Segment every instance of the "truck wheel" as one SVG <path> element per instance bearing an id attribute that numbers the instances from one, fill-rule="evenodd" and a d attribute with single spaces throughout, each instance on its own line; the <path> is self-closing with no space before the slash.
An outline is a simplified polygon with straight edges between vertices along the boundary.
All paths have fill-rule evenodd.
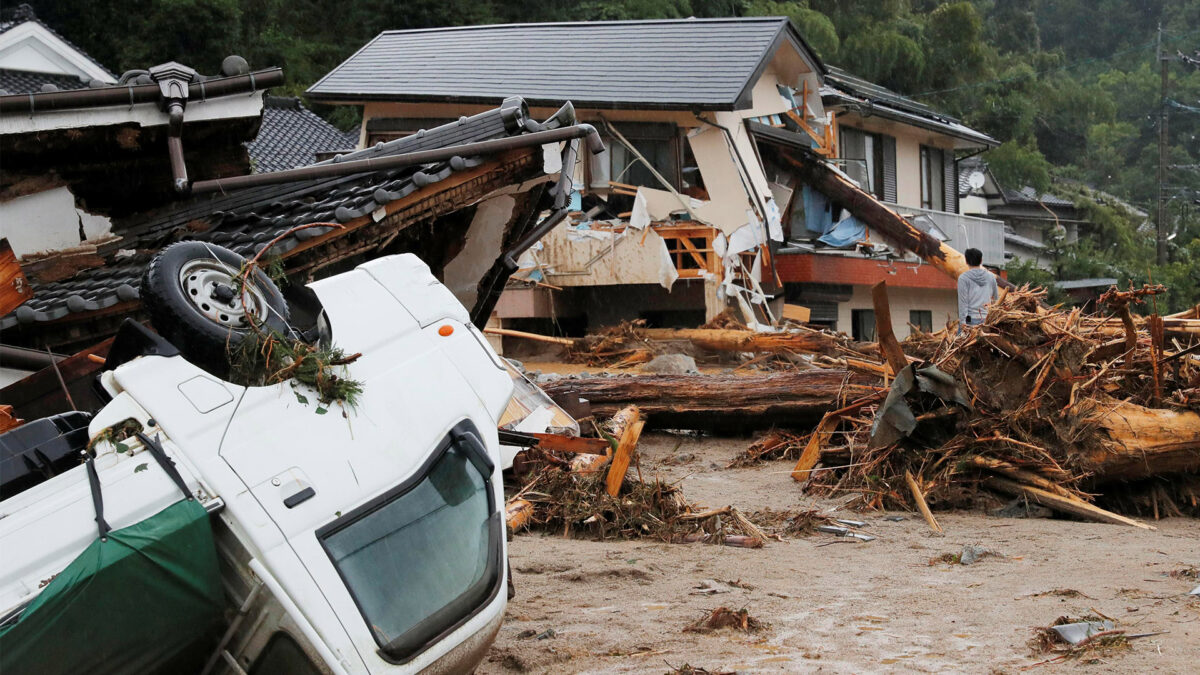
<path id="1" fill-rule="evenodd" d="M 249 277 L 243 294 L 236 292 L 236 282 L 246 260 L 241 255 L 220 246 L 201 242 L 189 241 L 174 244 L 156 254 L 148 266 L 141 281 L 140 296 L 155 329 L 179 349 L 186 360 L 223 378 L 229 373 L 228 348 L 239 343 L 251 330 L 252 321 L 264 332 L 288 333 L 288 306 L 278 288 L 261 269 L 255 269 Z"/>

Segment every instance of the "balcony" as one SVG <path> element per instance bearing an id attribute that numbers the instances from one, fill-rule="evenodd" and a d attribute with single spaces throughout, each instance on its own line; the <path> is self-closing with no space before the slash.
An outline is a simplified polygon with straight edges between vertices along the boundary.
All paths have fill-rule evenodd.
<path id="1" fill-rule="evenodd" d="M 943 241 L 960 252 L 972 247 L 980 249 L 983 254 L 983 263 L 989 267 L 1004 268 L 1005 260 L 1004 222 L 996 220 L 901 205 L 885 202 L 886 205 L 905 217 L 922 229 L 931 222 L 945 237 Z M 938 232 L 933 232 L 934 236 L 941 238 Z"/>

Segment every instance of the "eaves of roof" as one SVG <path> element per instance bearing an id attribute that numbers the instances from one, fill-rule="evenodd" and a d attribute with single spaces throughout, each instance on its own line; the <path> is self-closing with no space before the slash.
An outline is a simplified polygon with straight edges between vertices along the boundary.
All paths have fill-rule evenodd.
<path id="1" fill-rule="evenodd" d="M 984 148 L 993 148 L 999 146 L 1000 142 L 986 134 L 973 129 L 952 118 L 938 114 L 932 115 L 908 111 L 890 106 L 885 103 L 859 98 L 827 85 L 821 89 L 822 98 L 828 108 L 836 107 L 839 103 L 854 108 L 864 116 L 876 116 L 960 139 Z"/>

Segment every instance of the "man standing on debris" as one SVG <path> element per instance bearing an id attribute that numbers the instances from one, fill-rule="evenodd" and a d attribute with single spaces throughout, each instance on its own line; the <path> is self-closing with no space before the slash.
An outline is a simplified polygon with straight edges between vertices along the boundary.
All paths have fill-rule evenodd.
<path id="1" fill-rule="evenodd" d="M 970 269 L 960 275 L 957 281 L 958 299 L 958 311 L 960 319 L 960 332 L 966 327 L 976 326 L 983 323 L 987 312 L 986 305 L 998 298 L 998 287 L 994 273 L 982 267 L 982 252 L 975 248 L 968 248 L 963 254 Z"/>

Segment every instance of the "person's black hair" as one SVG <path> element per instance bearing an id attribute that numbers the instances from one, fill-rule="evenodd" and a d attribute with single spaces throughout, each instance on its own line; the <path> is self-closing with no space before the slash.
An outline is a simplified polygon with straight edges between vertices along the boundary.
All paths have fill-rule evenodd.
<path id="1" fill-rule="evenodd" d="M 968 248 L 964 253 L 965 258 L 968 265 L 973 267 L 982 265 L 982 252 L 976 248 Z"/>

